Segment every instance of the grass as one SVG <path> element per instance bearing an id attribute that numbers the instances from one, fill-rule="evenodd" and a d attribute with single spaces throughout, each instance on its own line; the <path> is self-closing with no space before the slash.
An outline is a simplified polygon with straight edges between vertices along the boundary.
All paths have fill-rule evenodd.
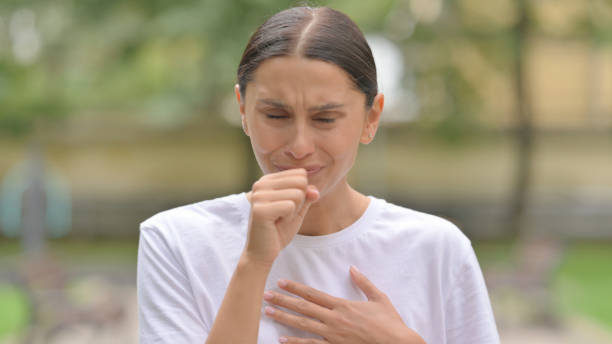
<path id="1" fill-rule="evenodd" d="M 581 315 L 593 320 L 612 331 L 612 285 L 612 242 L 576 242 L 569 245 L 553 282 L 553 297 L 559 308 L 566 315 Z M 513 259 L 513 245 L 507 242 L 490 241 L 473 243 L 479 261 L 484 268 L 491 269 L 506 269 L 512 267 Z"/>
<path id="2" fill-rule="evenodd" d="M 28 303 L 25 295 L 16 288 L 8 285 L 0 285 L 0 339 L 6 336 L 20 331 L 24 329 L 28 322 L 29 315 L 28 312 Z"/>
<path id="3" fill-rule="evenodd" d="M 567 313 L 580 313 L 600 323 L 607 328 L 612 331 L 612 277 L 612 243 L 591 243 L 587 242 L 572 245 L 567 252 L 556 279 L 554 291 L 556 297 L 562 310 Z"/>
<path id="4" fill-rule="evenodd" d="M 83 264 L 96 265 L 104 264 L 107 265 L 136 265 L 138 244 L 136 240 L 67 240 L 52 240 L 47 243 L 47 248 L 50 254 L 64 264 L 71 265 L 79 265 Z M 14 265 L 17 261 L 21 259 L 21 246 L 19 242 L 15 240 L 0 240 L 0 266 L 5 265 Z"/>
<path id="5" fill-rule="evenodd" d="M 48 252 L 67 268 L 82 266 L 94 268 L 101 266 L 109 267 L 132 268 L 136 266 L 137 252 L 137 241 L 120 241 L 114 240 L 90 241 L 51 240 L 48 244 Z M 28 308 L 28 301 L 23 293 L 19 289 L 0 280 L 0 339 L 19 332 L 24 329 L 28 322 L 29 317 Z M 0 240 L 0 269 L 14 270 L 21 265 L 23 257 L 21 253 L 22 249 L 19 240 Z"/>

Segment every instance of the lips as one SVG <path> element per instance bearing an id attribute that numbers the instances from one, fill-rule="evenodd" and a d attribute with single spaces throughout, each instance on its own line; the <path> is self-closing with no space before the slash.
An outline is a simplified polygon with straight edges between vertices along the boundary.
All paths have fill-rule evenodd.
<path id="1" fill-rule="evenodd" d="M 323 166 L 318 165 L 298 166 L 285 166 L 275 165 L 275 167 L 282 171 L 290 169 L 303 168 L 307 171 L 308 175 L 312 175 L 320 171 L 323 167 Z"/>

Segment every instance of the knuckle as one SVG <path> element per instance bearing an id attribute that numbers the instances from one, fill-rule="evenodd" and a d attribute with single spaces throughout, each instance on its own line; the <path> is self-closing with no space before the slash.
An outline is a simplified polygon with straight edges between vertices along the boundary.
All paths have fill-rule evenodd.
<path id="1" fill-rule="evenodd" d="M 282 211 L 285 213 L 292 213 L 295 211 L 296 207 L 295 203 L 292 201 L 284 201 L 280 204 L 282 204 Z"/>
<path id="2" fill-rule="evenodd" d="M 301 202 L 304 198 L 306 194 L 304 190 L 300 189 L 293 189 L 292 192 L 293 197 L 296 201 Z"/>
<path id="3" fill-rule="evenodd" d="M 334 307 L 334 310 L 338 311 L 339 314 L 345 313 L 349 313 L 350 311 L 350 310 L 347 304 L 343 303 L 339 304 Z"/>
<path id="4" fill-rule="evenodd" d="M 265 181 L 263 178 L 254 182 L 252 186 L 252 190 L 255 191 L 259 191 L 263 189 L 264 189 L 265 185 Z"/>
<path id="5" fill-rule="evenodd" d="M 314 290 L 310 289 L 306 289 L 304 294 L 306 299 L 307 299 L 311 300 L 315 298 L 316 294 L 315 294 Z"/>
<path id="6" fill-rule="evenodd" d="M 335 330 L 342 332 L 346 329 L 350 329 L 352 323 L 348 317 L 343 314 L 338 314 L 334 316 L 332 320 L 335 328 L 337 329 Z"/>
<path id="7" fill-rule="evenodd" d="M 300 317 L 297 321 L 297 326 L 302 329 L 307 329 L 309 325 L 309 320 L 306 318 Z"/>
<path id="8" fill-rule="evenodd" d="M 302 313 L 308 309 L 308 305 L 307 301 L 303 300 L 300 300 L 296 302 L 295 306 L 297 311 L 301 312 Z"/>
<path id="9" fill-rule="evenodd" d="M 252 198 L 252 202 L 255 203 L 259 202 L 263 199 L 262 198 L 261 192 L 253 192 L 251 198 Z"/>
<path id="10" fill-rule="evenodd" d="M 342 302 L 338 304 L 337 304 L 335 308 L 333 309 L 338 310 L 338 311 L 340 315 L 345 314 L 350 314 L 354 313 L 358 311 L 358 307 L 356 307 L 356 305 L 351 302 Z"/>
<path id="11" fill-rule="evenodd" d="M 307 179 L 306 175 L 295 175 L 297 176 L 293 176 L 292 181 L 296 186 L 296 187 L 301 188 L 307 185 Z"/>
<path id="12" fill-rule="evenodd" d="M 299 180 L 301 185 L 306 185 L 308 184 L 308 180 L 306 172 L 304 172 L 304 174 L 300 176 Z"/>
<path id="13" fill-rule="evenodd" d="M 291 213 L 295 212 L 297 208 L 296 204 L 294 202 L 290 202 L 288 206 L 288 212 Z"/>

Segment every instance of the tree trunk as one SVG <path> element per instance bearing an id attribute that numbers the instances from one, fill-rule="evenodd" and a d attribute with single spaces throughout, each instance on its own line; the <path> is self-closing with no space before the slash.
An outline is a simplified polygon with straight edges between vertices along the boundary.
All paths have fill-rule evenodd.
<path id="1" fill-rule="evenodd" d="M 507 234 L 513 239 L 519 238 L 524 230 L 525 211 L 528 202 L 532 179 L 533 151 L 533 128 L 530 97 L 528 89 L 526 85 L 525 56 L 525 47 L 528 34 L 528 15 L 525 0 L 518 1 L 519 11 L 519 20 L 516 27 L 516 36 L 514 81 L 516 90 L 517 104 L 516 116 L 517 122 L 515 131 L 516 145 L 516 166 L 514 183 L 509 203 Z"/>

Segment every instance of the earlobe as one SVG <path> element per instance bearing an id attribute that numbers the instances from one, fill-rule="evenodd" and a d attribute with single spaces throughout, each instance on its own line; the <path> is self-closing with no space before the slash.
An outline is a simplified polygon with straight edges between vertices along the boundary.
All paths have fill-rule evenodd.
<path id="1" fill-rule="evenodd" d="M 372 142 L 374 137 L 375 131 L 376 133 L 376 128 L 373 128 L 368 125 L 368 126 L 365 127 L 364 130 L 363 134 L 362 134 L 360 142 L 363 144 L 368 144 Z"/>
<path id="2" fill-rule="evenodd" d="M 369 144 L 373 139 L 377 129 L 377 126 L 370 123 L 367 123 L 364 128 L 361 136 L 360 141 L 363 144 Z"/>
<path id="3" fill-rule="evenodd" d="M 244 132 L 247 136 L 249 136 L 248 129 L 246 124 L 246 120 L 243 115 L 242 117 L 242 121 L 241 119 L 242 127 L 242 128 Z"/>
<path id="4" fill-rule="evenodd" d="M 241 125 L 244 133 L 248 136 L 249 136 L 248 125 L 247 126 L 246 115 L 243 113 L 241 113 Z"/>

